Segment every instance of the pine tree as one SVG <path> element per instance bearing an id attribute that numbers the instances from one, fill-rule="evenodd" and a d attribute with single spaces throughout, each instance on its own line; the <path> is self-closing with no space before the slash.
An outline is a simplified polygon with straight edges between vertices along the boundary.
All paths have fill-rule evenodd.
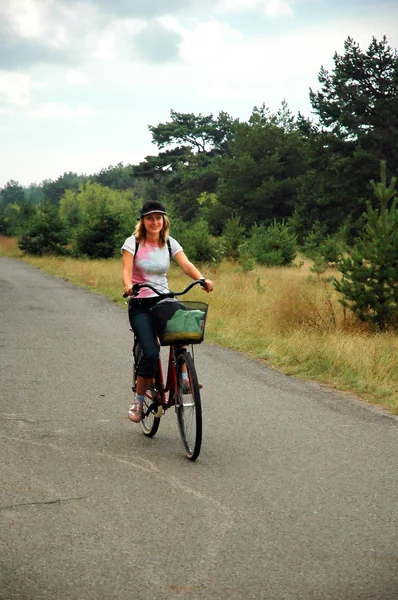
<path id="1" fill-rule="evenodd" d="M 337 291 L 344 295 L 340 301 L 343 305 L 353 311 L 362 321 L 371 323 L 379 329 L 384 331 L 388 326 L 398 326 L 398 212 L 395 186 L 397 178 L 393 177 L 387 187 L 386 166 L 384 160 L 381 164 L 381 183 L 370 182 L 374 193 L 380 204 L 380 208 L 372 209 L 370 201 L 367 205 L 367 211 L 364 216 L 366 222 L 364 230 L 352 251 L 338 262 L 338 268 L 342 275 L 341 281 L 335 280 L 334 284 Z"/>
<path id="2" fill-rule="evenodd" d="M 69 231 L 66 223 L 60 216 L 58 207 L 52 205 L 49 201 L 45 200 L 40 204 L 36 213 L 26 222 L 19 240 L 19 246 L 22 251 L 27 254 L 37 255 L 52 254 L 66 254 L 66 247 L 69 242 Z"/>
<path id="3" fill-rule="evenodd" d="M 113 257 L 117 251 L 119 234 L 121 229 L 118 217 L 112 213 L 105 202 L 95 210 L 90 219 L 86 216 L 82 221 L 77 230 L 73 246 L 73 253 L 77 256 L 86 256 L 92 258 L 100 258 L 107 259 Z"/>

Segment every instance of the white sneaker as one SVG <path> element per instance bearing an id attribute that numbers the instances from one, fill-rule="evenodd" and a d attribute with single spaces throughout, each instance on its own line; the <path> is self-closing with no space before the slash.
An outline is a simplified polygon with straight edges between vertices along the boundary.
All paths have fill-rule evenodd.
<path id="1" fill-rule="evenodd" d="M 129 419 L 134 422 L 140 422 L 142 418 L 142 404 L 135 400 L 134 400 L 129 409 L 128 416 Z"/>

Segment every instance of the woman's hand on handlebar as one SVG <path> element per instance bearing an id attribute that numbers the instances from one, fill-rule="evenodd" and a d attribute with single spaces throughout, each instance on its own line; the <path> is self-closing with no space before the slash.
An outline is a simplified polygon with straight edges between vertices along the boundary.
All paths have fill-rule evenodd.
<path id="1" fill-rule="evenodd" d="M 212 291 L 214 287 L 214 283 L 212 280 L 208 279 L 204 279 L 204 283 L 202 286 L 203 289 L 208 293 Z"/>
<path id="2" fill-rule="evenodd" d="M 132 284 L 128 284 L 124 286 L 123 298 L 124 297 L 128 297 L 133 295 L 133 286 Z"/>

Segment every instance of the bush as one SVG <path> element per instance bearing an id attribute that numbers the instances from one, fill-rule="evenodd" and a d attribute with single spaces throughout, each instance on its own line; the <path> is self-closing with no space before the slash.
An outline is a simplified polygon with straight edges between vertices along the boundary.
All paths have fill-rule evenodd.
<path id="1" fill-rule="evenodd" d="M 320 244 L 319 251 L 325 262 L 329 264 L 334 264 L 338 262 L 342 257 L 343 253 L 345 249 L 345 244 L 338 237 L 334 236 L 327 236 L 323 243 Z"/>
<path id="2" fill-rule="evenodd" d="M 69 242 L 69 230 L 65 221 L 61 218 L 57 207 L 47 202 L 45 202 L 38 207 L 37 213 L 32 216 L 27 222 L 18 243 L 19 247 L 24 253 L 36 255 L 53 254 L 63 255 L 67 252 L 66 247 Z"/>
<path id="3" fill-rule="evenodd" d="M 229 218 L 226 223 L 223 232 L 223 239 L 225 250 L 225 255 L 235 260 L 239 257 L 239 247 L 244 240 L 246 231 L 245 227 L 242 225 L 240 216 L 235 215 Z"/>
<path id="4" fill-rule="evenodd" d="M 317 220 L 313 225 L 311 229 L 304 238 L 301 246 L 301 250 L 306 257 L 313 258 L 320 255 L 320 246 L 324 241 L 326 236 L 325 232 L 323 228 Z"/>
<path id="5" fill-rule="evenodd" d="M 304 255 L 318 261 L 321 257 L 326 264 L 337 263 L 340 259 L 345 249 L 345 245 L 342 240 L 343 238 L 342 232 L 335 235 L 325 235 L 325 231 L 317 221 L 313 226 L 311 230 L 304 239 L 301 249 Z"/>
<path id="6" fill-rule="evenodd" d="M 258 264 L 269 266 L 286 266 L 291 264 L 296 256 L 296 239 L 295 235 L 290 233 L 289 229 L 284 222 L 277 223 L 275 220 L 272 225 L 268 227 L 261 225 L 254 225 L 251 230 L 250 237 L 247 242 L 241 245 L 240 252 L 245 259 L 249 256 L 253 257 Z"/>
<path id="7" fill-rule="evenodd" d="M 75 256 L 86 256 L 92 258 L 102 258 L 106 259 L 114 256 L 118 248 L 120 241 L 120 224 L 118 218 L 103 207 L 92 221 L 85 219 L 76 231 L 76 236 L 73 245 L 73 252 Z"/>
<path id="8" fill-rule="evenodd" d="M 189 259 L 195 262 L 220 263 L 224 255 L 224 248 L 222 238 L 213 238 L 209 232 L 208 225 L 205 221 L 201 220 L 194 222 L 186 223 L 179 219 L 174 219 L 172 225 L 171 235 L 180 243 Z"/>

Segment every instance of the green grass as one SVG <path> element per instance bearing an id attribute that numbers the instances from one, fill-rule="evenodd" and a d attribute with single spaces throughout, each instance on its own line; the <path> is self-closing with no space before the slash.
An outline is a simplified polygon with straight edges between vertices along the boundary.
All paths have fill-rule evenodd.
<path id="1" fill-rule="evenodd" d="M 299 268 L 271 268 L 259 267 L 246 274 L 234 263 L 224 263 L 216 269 L 201 265 L 202 272 L 214 280 L 216 286 L 214 292 L 205 297 L 202 290 L 193 290 L 189 298 L 209 301 L 210 307 L 206 329 L 206 340 L 241 352 L 287 374 L 324 383 L 336 389 L 348 391 L 369 402 L 379 405 L 398 415 L 398 337 L 392 333 L 372 333 L 351 314 L 345 314 L 330 281 L 311 276 L 309 260 Z M 77 260 L 67 257 L 23 257 L 17 247 L 16 241 L 0 237 L 0 255 L 21 259 L 47 272 L 104 295 L 123 307 L 120 260 Z M 171 269 L 169 278 L 171 289 L 182 289 L 188 281 L 177 267 Z"/>

